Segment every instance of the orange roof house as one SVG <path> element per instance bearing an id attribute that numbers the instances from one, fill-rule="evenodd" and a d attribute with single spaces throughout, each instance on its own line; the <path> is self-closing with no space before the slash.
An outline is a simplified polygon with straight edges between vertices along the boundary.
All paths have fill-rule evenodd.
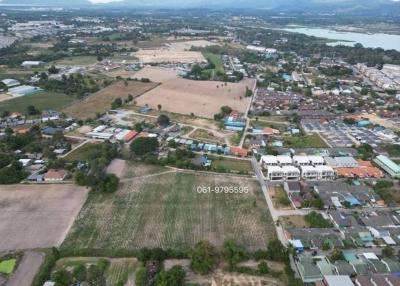
<path id="1" fill-rule="evenodd" d="M 21 134 L 26 134 L 31 130 L 28 128 L 21 128 L 16 130 L 15 129 L 16 133 Z"/>
<path id="2" fill-rule="evenodd" d="M 268 128 L 264 128 L 262 132 L 263 134 L 268 135 L 279 135 L 280 133 L 280 131 L 276 129 L 267 127 Z"/>
<path id="3" fill-rule="evenodd" d="M 245 157 L 248 155 L 248 150 L 238 147 L 230 147 L 230 153 L 236 156 Z"/>
<path id="4" fill-rule="evenodd" d="M 135 138 L 138 133 L 137 131 L 133 130 L 130 131 L 130 132 L 126 134 L 123 138 L 125 142 L 129 142 L 130 141 L 134 138 Z"/>
<path id="5" fill-rule="evenodd" d="M 60 181 L 64 180 L 68 173 L 66 172 L 68 171 L 63 170 L 49 169 L 44 175 L 44 180 L 47 181 Z"/>
<path id="6" fill-rule="evenodd" d="M 384 177 L 384 175 L 382 171 L 378 168 L 373 166 L 371 162 L 369 161 L 357 160 L 359 166 L 357 167 L 348 167 L 350 168 L 344 167 L 336 168 L 336 172 L 338 176 L 350 178 L 356 177 L 361 178 L 380 178 Z"/>

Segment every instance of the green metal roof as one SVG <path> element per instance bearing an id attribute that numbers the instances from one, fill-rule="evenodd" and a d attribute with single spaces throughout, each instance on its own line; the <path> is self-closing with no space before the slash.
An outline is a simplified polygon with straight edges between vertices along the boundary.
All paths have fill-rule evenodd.
<path id="1" fill-rule="evenodd" d="M 398 165 L 387 157 L 383 155 L 378 155 L 376 158 L 389 168 L 395 173 L 400 173 L 400 166 Z"/>
<path id="2" fill-rule="evenodd" d="M 346 261 L 349 262 L 357 260 L 356 256 L 353 253 L 349 252 L 343 252 L 343 256 Z"/>

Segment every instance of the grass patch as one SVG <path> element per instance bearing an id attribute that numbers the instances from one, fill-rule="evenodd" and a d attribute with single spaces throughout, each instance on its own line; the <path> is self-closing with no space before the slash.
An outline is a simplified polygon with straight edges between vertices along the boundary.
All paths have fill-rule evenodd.
<path id="1" fill-rule="evenodd" d="M 94 143 L 86 143 L 77 149 L 73 151 L 65 157 L 63 158 L 67 161 L 71 162 L 80 160 L 83 161 L 89 160 L 90 154 L 96 149 L 98 144 Z"/>
<path id="2" fill-rule="evenodd" d="M 248 173 L 253 171 L 253 169 L 250 161 L 224 157 L 213 156 L 209 156 L 209 157 L 212 161 L 212 165 L 217 168 L 223 168 L 232 172 Z"/>
<path id="3" fill-rule="evenodd" d="M 215 68 L 212 70 L 216 73 L 218 72 L 222 74 L 224 73 L 224 67 L 223 62 L 220 56 L 215 54 L 211 53 L 204 52 L 203 55 L 205 58 L 213 64 L 215 65 Z"/>
<path id="4" fill-rule="evenodd" d="M 282 224 L 284 228 L 305 228 L 309 227 L 309 224 L 305 221 L 304 216 L 298 215 L 293 215 L 291 216 L 281 216 L 279 219 Z"/>
<path id="5" fill-rule="evenodd" d="M 11 274 L 13 271 L 15 267 L 16 263 L 16 259 L 8 259 L 10 260 L 5 260 L 0 262 L 0 273 Z"/>
<path id="6" fill-rule="evenodd" d="M 321 214 L 314 211 L 312 211 L 312 212 L 306 215 L 305 215 L 304 219 L 311 228 L 329 228 L 333 227 L 333 224 L 328 220 L 324 218 L 323 217 Z"/>
<path id="7" fill-rule="evenodd" d="M 287 124 L 280 122 L 273 122 L 265 121 L 258 119 L 259 120 L 252 119 L 251 121 L 251 125 L 255 128 L 264 128 L 268 127 L 277 129 L 280 127 L 286 128 Z"/>
<path id="8" fill-rule="evenodd" d="M 190 138 L 194 139 L 195 140 L 212 142 L 219 143 L 224 143 L 224 142 L 223 138 L 217 137 L 212 134 L 213 133 L 204 129 L 198 129 L 191 133 Z"/>
<path id="9" fill-rule="evenodd" d="M 42 91 L 35 94 L 16 98 L 5 101 L 0 102 L 0 112 L 7 110 L 11 112 L 18 112 L 25 113 L 26 109 L 29 105 L 33 105 L 40 110 L 52 109 L 56 110 L 60 110 L 71 103 L 76 100 L 73 95 L 67 95 L 62 93 L 46 91 Z"/>
<path id="10" fill-rule="evenodd" d="M 193 245 L 202 240 L 208 240 L 213 244 L 220 247 L 226 239 L 233 239 L 251 249 L 265 248 L 269 240 L 275 238 L 275 230 L 258 183 L 254 180 L 240 177 L 228 177 L 219 175 L 184 173 L 177 172 L 151 177 L 138 178 L 122 184 L 120 188 L 116 193 L 110 194 L 95 192 L 91 192 L 87 201 L 61 248 L 135 249 L 145 247 L 180 248 Z M 216 186 L 244 186 L 249 187 L 249 192 L 241 194 L 209 193 L 197 193 L 197 187 L 208 186 L 212 189 Z"/>
<path id="11" fill-rule="evenodd" d="M 400 157 L 400 145 L 390 144 L 382 144 L 382 148 L 388 153 L 390 157 Z"/>
<path id="12" fill-rule="evenodd" d="M 287 208 L 291 206 L 291 202 L 282 186 L 280 185 L 276 185 L 274 188 L 274 194 L 272 198 L 273 200 L 274 205 L 278 208 Z"/>
<path id="13" fill-rule="evenodd" d="M 318 134 L 314 133 L 315 134 L 303 135 L 295 135 L 289 136 L 284 138 L 284 143 L 285 147 L 294 148 L 326 148 L 328 147 L 326 143 L 324 141 Z"/>

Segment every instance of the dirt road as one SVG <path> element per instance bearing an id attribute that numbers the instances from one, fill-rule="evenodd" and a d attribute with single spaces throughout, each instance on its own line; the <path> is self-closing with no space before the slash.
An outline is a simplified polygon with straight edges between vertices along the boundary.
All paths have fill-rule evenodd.
<path id="1" fill-rule="evenodd" d="M 11 276 L 6 285 L 7 286 L 29 286 L 31 285 L 36 274 L 38 270 L 44 259 L 44 255 L 41 253 L 30 251 L 24 252 L 24 254 L 22 259 L 13 275 Z"/>

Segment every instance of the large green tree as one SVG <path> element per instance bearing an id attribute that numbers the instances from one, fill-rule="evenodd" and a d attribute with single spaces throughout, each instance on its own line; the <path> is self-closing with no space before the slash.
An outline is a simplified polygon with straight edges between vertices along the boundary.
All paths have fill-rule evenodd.
<path id="1" fill-rule="evenodd" d="M 149 138 L 139 138 L 133 141 L 130 146 L 131 151 L 136 155 L 141 156 L 150 153 L 154 152 L 159 147 L 159 143 L 157 139 L 148 137 Z"/>
<path id="2" fill-rule="evenodd" d="M 212 245 L 207 241 L 201 241 L 196 244 L 190 253 L 191 263 L 191 268 L 196 272 L 202 274 L 206 274 L 212 271 L 218 261 L 218 254 L 216 250 L 213 245 Z"/>

